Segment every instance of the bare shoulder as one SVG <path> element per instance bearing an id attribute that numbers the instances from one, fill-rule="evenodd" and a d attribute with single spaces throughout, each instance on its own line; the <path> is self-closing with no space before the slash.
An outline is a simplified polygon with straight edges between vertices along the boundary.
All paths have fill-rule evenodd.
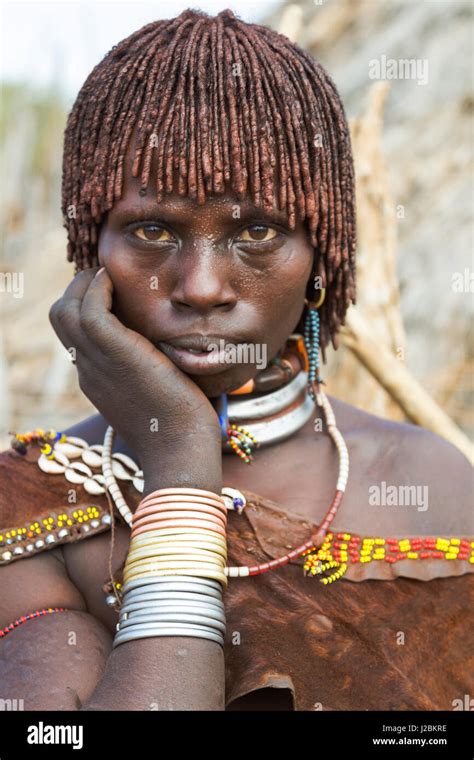
<path id="1" fill-rule="evenodd" d="M 452 444 L 440 436 L 424 428 L 408 423 L 396 422 L 373 415 L 330 396 L 338 425 L 349 447 L 352 460 L 362 463 L 369 480 L 375 482 L 383 481 L 389 485 L 424 488 L 429 500 L 430 526 L 433 532 L 462 532 L 466 535 L 474 534 L 473 496 L 474 490 L 474 471 L 466 456 Z"/>

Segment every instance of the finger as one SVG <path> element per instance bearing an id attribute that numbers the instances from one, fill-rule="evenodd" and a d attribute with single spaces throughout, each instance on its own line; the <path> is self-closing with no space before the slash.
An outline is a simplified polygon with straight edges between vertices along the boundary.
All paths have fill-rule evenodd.
<path id="1" fill-rule="evenodd" d="M 111 339 L 120 344 L 122 339 L 128 336 L 129 331 L 111 311 L 113 302 L 113 283 L 105 268 L 101 268 L 93 279 L 82 299 L 80 310 L 80 324 L 82 329 L 104 349 L 110 348 Z"/>
<path id="2" fill-rule="evenodd" d="M 81 302 L 91 283 L 100 269 L 99 267 L 94 267 L 83 270 L 77 273 L 67 287 L 62 297 L 65 302 L 76 301 Z"/>
<path id="3" fill-rule="evenodd" d="M 65 290 L 63 296 L 52 305 L 50 312 L 50 318 L 55 316 L 58 311 L 60 317 L 62 312 L 70 312 L 72 316 L 76 311 L 76 318 L 78 317 L 80 306 L 82 299 L 88 288 L 91 282 L 98 270 L 98 268 L 83 270 L 76 274 Z"/>
<path id="4" fill-rule="evenodd" d="M 51 307 L 49 313 L 49 319 L 54 329 L 61 341 L 67 348 L 71 345 L 71 340 L 75 344 L 80 332 L 79 325 L 80 306 L 83 297 L 92 280 L 97 272 L 99 268 L 94 268 L 81 271 L 74 277 L 67 287 L 62 297 L 55 302 Z"/>

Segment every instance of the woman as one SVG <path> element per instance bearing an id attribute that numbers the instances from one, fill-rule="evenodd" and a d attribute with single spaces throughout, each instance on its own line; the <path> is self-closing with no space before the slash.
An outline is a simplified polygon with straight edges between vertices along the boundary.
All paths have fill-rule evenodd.
<path id="1" fill-rule="evenodd" d="M 343 107 L 330 77 L 307 53 L 270 29 L 240 21 L 228 10 L 214 17 L 188 10 L 176 19 L 149 24 L 112 49 L 86 81 L 69 116 L 64 149 L 63 209 L 76 276 L 49 313 L 54 329 L 77 365 L 80 386 L 99 412 L 63 433 L 37 431 L 14 439 L 11 450 L 1 454 L 0 553 L 2 587 L 0 661 L 2 696 L 24 697 L 25 709 L 119 710 L 124 709 L 339 709 L 449 709 L 472 688 L 472 668 L 468 667 L 468 632 L 473 616 L 472 516 L 468 512 L 472 470 L 453 446 L 425 430 L 380 419 L 325 395 L 319 368 L 319 348 L 337 347 L 337 331 L 355 294 L 355 197 L 350 138 Z"/>

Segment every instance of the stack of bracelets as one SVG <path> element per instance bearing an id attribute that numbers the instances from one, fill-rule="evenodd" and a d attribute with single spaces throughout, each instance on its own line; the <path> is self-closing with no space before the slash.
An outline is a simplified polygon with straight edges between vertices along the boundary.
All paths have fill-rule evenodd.
<path id="1" fill-rule="evenodd" d="M 224 646 L 225 616 L 222 592 L 228 581 L 225 573 L 227 556 L 226 532 L 227 512 L 223 497 L 206 490 L 192 488 L 165 488 L 153 492 L 142 500 L 132 518 L 130 546 L 124 569 L 123 601 L 113 647 L 134 639 L 161 636 L 188 636 L 210 639 Z"/>

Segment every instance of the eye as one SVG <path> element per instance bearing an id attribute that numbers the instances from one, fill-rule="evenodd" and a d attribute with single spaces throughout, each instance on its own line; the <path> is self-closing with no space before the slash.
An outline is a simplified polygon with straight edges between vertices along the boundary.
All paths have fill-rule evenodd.
<path id="1" fill-rule="evenodd" d="M 141 240 L 148 242 L 169 242 L 174 239 L 170 232 L 164 228 L 154 224 L 148 224 L 137 227 L 131 231 L 133 235 Z"/>
<path id="2" fill-rule="evenodd" d="M 278 234 L 276 230 L 266 225 L 251 225 L 243 230 L 240 235 L 239 240 L 241 242 L 268 242 L 278 236 Z"/>

